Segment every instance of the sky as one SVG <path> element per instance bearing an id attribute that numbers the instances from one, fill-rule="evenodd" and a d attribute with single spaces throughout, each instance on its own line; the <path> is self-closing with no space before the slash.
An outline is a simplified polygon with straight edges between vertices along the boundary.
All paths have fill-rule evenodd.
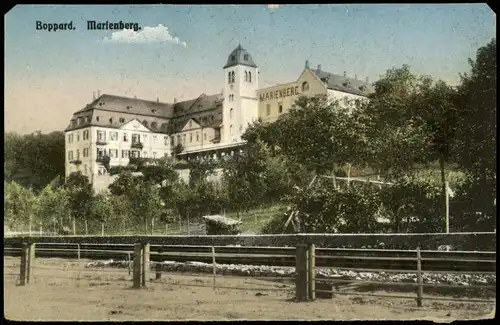
<path id="1" fill-rule="evenodd" d="M 222 69 L 230 53 L 240 43 L 252 56 L 259 69 L 259 88 L 295 81 L 301 73 L 307 59 L 313 69 L 320 63 L 323 71 L 340 74 L 346 71 L 348 76 L 375 81 L 388 69 L 408 64 L 414 73 L 431 75 L 453 84 L 459 83 L 459 73 L 469 71 L 468 58 L 475 58 L 476 51 L 496 36 L 495 13 L 485 4 L 409 5 L 321 5 L 58 5 L 18 5 L 5 15 L 5 130 L 23 133 L 61 131 L 67 126 L 73 113 L 92 101 L 95 92 L 169 102 L 186 100 L 198 97 L 201 93 L 212 94 L 222 92 L 224 74 Z M 141 30 L 88 30 L 86 21 L 137 23 Z M 53 31 L 37 29 L 37 23 L 42 26 L 71 22 L 74 29 Z"/>

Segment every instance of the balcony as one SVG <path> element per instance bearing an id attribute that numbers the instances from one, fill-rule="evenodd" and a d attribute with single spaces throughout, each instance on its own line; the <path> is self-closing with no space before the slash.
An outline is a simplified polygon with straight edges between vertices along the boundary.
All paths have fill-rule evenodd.
<path id="1" fill-rule="evenodd" d="M 72 160 L 70 163 L 75 165 L 78 166 L 82 164 L 82 161 L 79 159 L 75 159 L 77 160 Z"/>
<path id="2" fill-rule="evenodd" d="M 220 137 L 216 137 L 210 141 L 215 144 L 216 143 L 220 143 L 221 139 Z"/>
<path id="3" fill-rule="evenodd" d="M 110 157 L 108 156 L 98 156 L 96 160 L 97 163 L 105 164 L 109 164 L 110 160 Z"/>
<path id="4" fill-rule="evenodd" d="M 131 144 L 131 148 L 138 149 L 143 149 L 143 144 L 140 142 L 135 141 L 137 142 L 132 142 Z"/>
<path id="5" fill-rule="evenodd" d="M 107 143 L 108 143 L 106 139 L 99 139 L 96 141 L 96 145 L 107 145 Z"/>

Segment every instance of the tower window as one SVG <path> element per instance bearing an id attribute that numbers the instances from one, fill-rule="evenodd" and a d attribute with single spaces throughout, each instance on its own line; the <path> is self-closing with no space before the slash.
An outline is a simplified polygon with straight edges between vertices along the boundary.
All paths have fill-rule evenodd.
<path id="1" fill-rule="evenodd" d="M 248 80 L 248 74 L 246 70 L 245 72 L 245 82 L 249 81 Z"/>
<path id="2" fill-rule="evenodd" d="M 267 104 L 266 107 L 266 112 L 267 116 L 269 116 L 271 112 L 271 109 L 270 104 Z"/>
<path id="3" fill-rule="evenodd" d="M 306 91 L 309 90 L 309 86 L 307 82 L 303 82 L 302 85 L 302 91 Z"/>
<path id="4" fill-rule="evenodd" d="M 231 58 L 232 61 L 236 61 L 234 60 L 236 59 L 234 55 L 232 55 Z"/>
<path id="5" fill-rule="evenodd" d="M 231 72 L 228 72 L 228 84 L 231 84 Z"/>
<path id="6" fill-rule="evenodd" d="M 231 83 L 234 83 L 235 81 L 235 73 L 233 70 L 231 73 Z"/>
<path id="7" fill-rule="evenodd" d="M 249 57 L 248 54 L 245 54 L 244 56 L 244 60 L 247 61 L 248 61 Z"/>
<path id="8" fill-rule="evenodd" d="M 250 82 L 252 82 L 251 72 L 248 72 L 248 82 L 252 83 Z"/>
<path id="9" fill-rule="evenodd" d="M 233 108 L 230 109 L 230 115 L 229 113 L 231 120 L 233 117 Z"/>
<path id="10" fill-rule="evenodd" d="M 232 135 L 233 126 L 231 125 L 230 124 L 229 130 L 229 134 Z"/>

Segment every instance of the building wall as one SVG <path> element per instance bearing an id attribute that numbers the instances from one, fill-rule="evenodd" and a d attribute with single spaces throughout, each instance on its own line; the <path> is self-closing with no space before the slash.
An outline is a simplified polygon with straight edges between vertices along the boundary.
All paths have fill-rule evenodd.
<path id="1" fill-rule="evenodd" d="M 297 81 L 289 83 L 274 86 L 258 90 L 259 106 L 259 117 L 266 122 L 272 122 L 279 118 L 282 114 L 286 114 L 293 106 L 296 100 L 301 96 L 314 96 L 320 94 L 326 94 L 327 90 L 325 85 L 308 69 L 305 69 L 300 76 Z M 283 107 L 280 113 L 280 105 Z M 305 87 L 302 86 L 306 83 Z"/>
<path id="2" fill-rule="evenodd" d="M 181 143 L 184 148 L 184 152 L 190 152 L 210 148 L 216 147 L 220 144 L 212 142 L 216 135 L 215 129 L 211 128 L 203 128 L 195 121 L 191 119 L 187 123 L 181 132 L 174 134 L 174 145 Z"/>
<path id="3" fill-rule="evenodd" d="M 327 92 L 328 98 L 331 100 L 338 100 L 339 104 L 344 107 L 348 108 L 348 107 L 352 108 L 355 102 L 355 101 L 360 100 L 358 101 L 363 101 L 367 100 L 367 98 L 362 96 L 352 94 L 339 91 L 330 89 L 328 89 Z"/>

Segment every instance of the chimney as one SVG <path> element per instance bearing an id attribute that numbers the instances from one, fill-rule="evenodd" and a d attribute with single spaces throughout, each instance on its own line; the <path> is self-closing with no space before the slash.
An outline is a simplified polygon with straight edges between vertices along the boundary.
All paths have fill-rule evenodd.
<path id="1" fill-rule="evenodd" d="M 344 71 L 343 76 L 346 77 L 347 76 L 346 71 Z"/>
<path id="2" fill-rule="evenodd" d="M 305 62 L 305 68 L 308 69 L 310 68 L 309 63 L 309 62 L 307 59 Z"/>
<path id="3" fill-rule="evenodd" d="M 319 71 L 321 71 L 321 66 L 322 65 L 318 64 L 317 69 Z"/>
<path id="4" fill-rule="evenodd" d="M 354 79 L 357 80 L 357 74 L 355 74 Z"/>
<path id="5" fill-rule="evenodd" d="M 100 90 L 97 90 L 97 96 L 99 99 L 100 95 Z"/>
<path id="6" fill-rule="evenodd" d="M 96 93 L 94 90 L 93 95 L 93 100 L 97 99 L 96 98 Z"/>
<path id="7" fill-rule="evenodd" d="M 366 77 L 365 81 L 367 85 L 368 83 L 369 85 L 369 77 Z"/>
<path id="8" fill-rule="evenodd" d="M 176 104 L 177 103 L 177 99 L 175 98 L 174 97 L 173 103 Z"/>

